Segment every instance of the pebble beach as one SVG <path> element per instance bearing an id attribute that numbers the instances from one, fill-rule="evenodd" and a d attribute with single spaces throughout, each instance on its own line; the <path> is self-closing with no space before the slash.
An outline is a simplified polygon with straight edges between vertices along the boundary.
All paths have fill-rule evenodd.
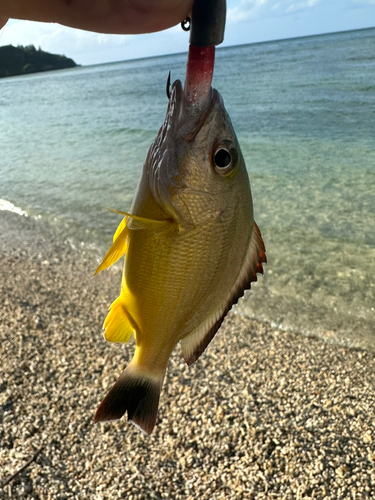
<path id="1" fill-rule="evenodd" d="M 362 499 L 375 498 L 375 351 L 350 349 L 291 332 L 286 332 L 231 312 L 207 350 L 191 368 L 185 365 L 177 347 L 171 358 L 161 396 L 157 425 L 151 436 L 145 436 L 124 418 L 120 421 L 94 425 L 93 418 L 97 405 L 131 358 L 134 346 L 106 343 L 101 328 L 107 309 L 119 292 L 121 265 L 93 278 L 98 258 L 83 248 L 74 249 L 67 242 L 52 240 L 48 232 L 40 229 L 37 221 L 2 211 L 0 219 L 0 498 L 109 500 L 123 498 L 130 500 L 157 499 Z"/>

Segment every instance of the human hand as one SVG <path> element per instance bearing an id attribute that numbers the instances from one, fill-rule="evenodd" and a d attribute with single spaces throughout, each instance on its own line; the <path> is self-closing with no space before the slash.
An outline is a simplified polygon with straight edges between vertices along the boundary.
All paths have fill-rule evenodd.
<path id="1" fill-rule="evenodd" d="M 0 29 L 4 26 L 9 18 L 46 22 L 53 22 L 76 28 L 104 33 L 128 34 L 145 33 L 163 30 L 178 24 L 188 16 L 192 9 L 193 0 L 47 0 L 0 0 Z"/>

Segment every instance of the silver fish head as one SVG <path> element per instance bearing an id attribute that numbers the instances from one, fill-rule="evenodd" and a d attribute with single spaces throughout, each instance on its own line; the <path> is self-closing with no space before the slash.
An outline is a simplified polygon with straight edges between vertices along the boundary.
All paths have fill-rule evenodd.
<path id="1" fill-rule="evenodd" d="M 181 83 L 178 79 L 172 87 L 166 118 L 149 152 L 148 159 L 148 176 L 150 189 L 157 204 L 184 229 L 189 230 L 221 218 L 231 217 L 241 203 L 248 214 L 250 224 L 252 221 L 252 202 L 249 181 L 243 156 L 229 117 L 225 109 L 222 97 L 215 89 L 211 89 L 203 103 L 191 106 L 191 100 L 184 93 Z"/>

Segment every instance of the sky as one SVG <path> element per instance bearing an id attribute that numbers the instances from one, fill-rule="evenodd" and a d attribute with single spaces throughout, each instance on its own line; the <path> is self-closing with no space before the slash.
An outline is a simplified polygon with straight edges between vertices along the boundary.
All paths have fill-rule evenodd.
<path id="1" fill-rule="evenodd" d="M 227 0 L 228 9 L 225 36 L 223 46 L 235 45 L 334 32 L 366 28 L 375 26 L 375 0 Z M 87 65 L 141 58 L 187 51 L 189 35 L 178 26 L 156 33 L 141 35 L 109 35 L 83 31 L 51 23 L 41 23 L 17 20 L 11 20 L 0 32 L 0 45 L 33 45 L 51 53 L 62 54 L 72 58 L 78 64 Z"/>

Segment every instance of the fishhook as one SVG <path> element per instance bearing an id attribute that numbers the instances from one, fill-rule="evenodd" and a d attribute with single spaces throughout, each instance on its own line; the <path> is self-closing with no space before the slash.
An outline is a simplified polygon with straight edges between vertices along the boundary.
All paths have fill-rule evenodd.
<path id="1" fill-rule="evenodd" d="M 188 17 L 182 21 L 181 24 L 181 28 L 185 31 L 190 31 L 191 25 L 191 21 L 190 17 Z"/>

